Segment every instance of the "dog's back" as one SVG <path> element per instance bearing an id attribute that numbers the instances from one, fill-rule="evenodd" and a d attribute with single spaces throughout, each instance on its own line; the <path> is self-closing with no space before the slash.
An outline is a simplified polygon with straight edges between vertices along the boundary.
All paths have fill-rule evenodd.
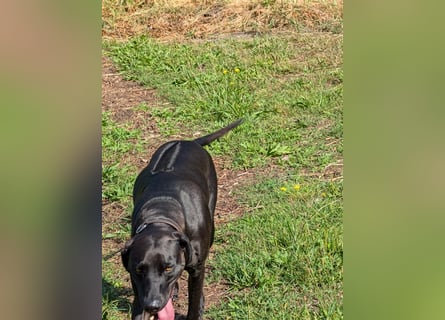
<path id="1" fill-rule="evenodd" d="M 136 212 L 139 206 L 147 201 L 147 196 L 152 197 L 159 195 L 172 194 L 178 196 L 177 190 L 180 189 L 187 193 L 193 193 L 196 188 L 204 189 L 205 194 L 216 192 L 216 173 L 213 162 L 207 151 L 194 141 L 173 141 L 165 144 L 158 149 L 153 156 L 149 164 L 138 176 L 135 182 L 133 193 L 133 199 Z"/>
<path id="2" fill-rule="evenodd" d="M 156 194 L 177 193 L 172 189 L 177 189 L 181 180 L 188 185 L 183 186 L 186 191 L 193 192 L 192 188 L 195 187 L 203 188 L 212 197 L 208 200 L 209 204 L 209 208 L 213 211 L 216 203 L 217 181 L 216 173 L 213 162 L 209 154 L 203 147 L 221 137 L 242 123 L 242 118 L 217 131 L 205 136 L 196 139 L 192 141 L 180 140 L 167 142 L 157 149 L 146 168 L 139 174 L 135 182 L 133 193 L 133 199 L 136 212 L 139 206 L 138 203 L 142 203 L 146 201 L 144 194 L 149 194 L 152 196 Z M 169 182 L 174 179 L 174 183 Z"/>

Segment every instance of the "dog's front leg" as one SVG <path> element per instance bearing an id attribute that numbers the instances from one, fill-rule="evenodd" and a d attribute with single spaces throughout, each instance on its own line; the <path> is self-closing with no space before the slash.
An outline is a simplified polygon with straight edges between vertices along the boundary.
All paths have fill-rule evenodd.
<path id="1" fill-rule="evenodd" d="M 132 320 L 142 320 L 143 309 L 136 296 L 132 306 Z"/>
<path id="2" fill-rule="evenodd" d="M 139 301 L 139 295 L 137 289 L 136 290 L 137 287 L 133 280 L 134 279 L 131 280 L 134 293 L 134 300 L 132 306 L 132 314 L 131 319 L 134 320 L 142 320 L 143 310 L 141 303 Z"/>
<path id="3" fill-rule="evenodd" d="M 204 273 L 204 264 L 198 271 L 189 274 L 188 283 L 189 301 L 187 317 L 187 320 L 201 320 L 203 315 L 204 309 L 204 297 L 203 293 Z"/>

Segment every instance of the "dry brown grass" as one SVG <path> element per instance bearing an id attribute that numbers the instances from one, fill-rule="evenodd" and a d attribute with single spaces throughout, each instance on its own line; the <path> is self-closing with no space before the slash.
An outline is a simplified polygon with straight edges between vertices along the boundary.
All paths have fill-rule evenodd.
<path id="1" fill-rule="evenodd" d="M 182 0 L 102 0 L 102 16 L 103 22 L 102 35 L 104 39 L 124 40 L 136 35 L 146 34 L 151 37 L 164 40 L 202 38 L 223 34 L 240 33 L 262 33 L 282 31 L 293 32 L 297 31 L 312 32 L 331 32 L 338 33 L 342 32 L 343 0 L 316 0 L 312 1 L 294 0 L 234 0 L 230 1 Z"/>

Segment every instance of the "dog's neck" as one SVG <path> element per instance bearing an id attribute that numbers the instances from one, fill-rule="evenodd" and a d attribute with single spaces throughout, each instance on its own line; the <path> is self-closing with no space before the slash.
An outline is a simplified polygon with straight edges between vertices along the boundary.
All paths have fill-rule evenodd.
<path id="1" fill-rule="evenodd" d="M 171 227 L 177 231 L 183 233 L 185 225 L 182 215 L 182 207 L 180 203 L 175 199 L 170 197 L 157 197 L 149 200 L 144 204 L 140 211 L 139 216 L 137 220 L 137 224 L 134 225 L 135 235 L 140 233 L 147 228 L 148 225 L 158 223 L 167 225 Z M 169 215 L 172 216 L 172 218 L 169 218 Z M 173 215 L 176 217 L 173 219 Z"/>
<path id="2" fill-rule="evenodd" d="M 135 233 L 136 235 L 140 233 L 144 230 L 145 230 L 148 225 L 157 223 L 166 224 L 170 226 L 176 230 L 177 231 L 182 233 L 183 232 L 181 227 L 176 223 L 173 220 L 165 218 L 157 217 L 159 218 L 155 218 L 144 220 L 144 222 L 137 227 Z"/>

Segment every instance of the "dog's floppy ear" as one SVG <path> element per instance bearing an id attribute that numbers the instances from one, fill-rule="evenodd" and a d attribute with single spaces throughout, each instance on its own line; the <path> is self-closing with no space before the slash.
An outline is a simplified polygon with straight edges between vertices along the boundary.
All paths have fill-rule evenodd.
<path id="1" fill-rule="evenodd" d="M 174 234 L 178 237 L 180 246 L 185 251 L 186 267 L 186 268 L 196 263 L 196 261 L 193 248 L 192 247 L 190 241 L 186 235 L 182 233 L 177 232 Z"/>
<path id="2" fill-rule="evenodd" d="M 129 271 L 128 268 L 129 252 L 134 241 L 134 238 L 132 238 L 126 242 L 124 247 L 121 251 L 121 256 L 122 262 L 126 270 Z"/>

